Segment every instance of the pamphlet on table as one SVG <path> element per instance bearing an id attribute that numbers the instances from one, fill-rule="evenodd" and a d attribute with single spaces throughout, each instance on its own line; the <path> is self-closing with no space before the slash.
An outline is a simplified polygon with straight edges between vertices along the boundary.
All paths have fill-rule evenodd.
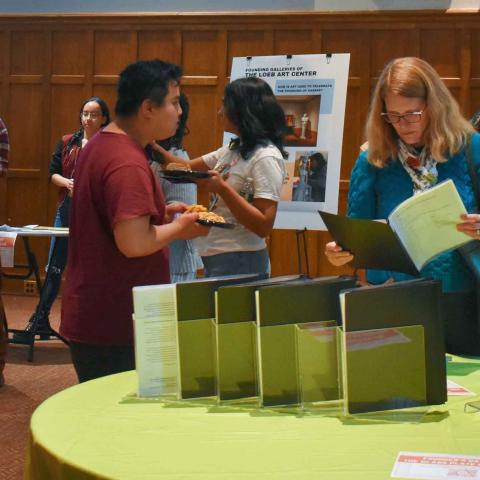
<path id="1" fill-rule="evenodd" d="M 216 367 L 215 304 L 214 293 L 220 286 L 258 280 L 258 275 L 236 275 L 226 277 L 201 279 L 185 283 L 133 287 L 136 370 L 138 375 L 138 397 L 168 396 L 173 395 L 178 399 L 216 396 Z"/>
<path id="2" fill-rule="evenodd" d="M 392 478 L 428 480 L 454 479 L 457 480 L 470 480 L 480 478 L 480 456 L 473 456 L 453 454 L 427 453 L 413 452 L 399 452 L 391 474 Z"/>
<path id="3" fill-rule="evenodd" d="M 17 233 L 13 232 L 0 230 L 0 266 L 5 268 L 14 267 L 14 249 Z"/>

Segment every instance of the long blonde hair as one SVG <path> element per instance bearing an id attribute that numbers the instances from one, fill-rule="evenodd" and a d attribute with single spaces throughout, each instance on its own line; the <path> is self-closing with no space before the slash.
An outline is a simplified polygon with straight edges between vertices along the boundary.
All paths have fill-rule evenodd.
<path id="1" fill-rule="evenodd" d="M 382 119 L 380 114 L 385 111 L 385 97 L 388 93 L 392 93 L 407 97 L 420 98 L 424 100 L 426 104 L 429 122 L 424 134 L 424 142 L 428 147 L 433 158 L 438 162 L 446 162 L 445 156 L 457 153 L 465 143 L 467 135 L 475 130 L 461 114 L 457 103 L 432 66 L 420 58 L 412 57 L 396 58 L 387 64 L 380 76 L 374 91 L 366 126 L 366 133 L 368 144 L 368 158 L 370 163 L 383 168 L 389 159 L 397 156 L 398 150 L 397 140 L 398 136 L 393 126 Z"/>

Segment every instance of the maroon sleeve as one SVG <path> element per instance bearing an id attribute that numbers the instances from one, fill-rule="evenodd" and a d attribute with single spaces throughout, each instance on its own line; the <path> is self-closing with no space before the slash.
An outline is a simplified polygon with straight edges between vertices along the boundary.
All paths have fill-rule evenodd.
<path id="1" fill-rule="evenodd" d="M 135 164 L 125 164 L 113 170 L 106 178 L 104 188 L 104 196 L 107 213 L 112 228 L 119 222 L 130 219 L 147 215 L 153 217 L 160 215 L 155 199 L 158 193 L 153 175 L 148 168 Z"/>

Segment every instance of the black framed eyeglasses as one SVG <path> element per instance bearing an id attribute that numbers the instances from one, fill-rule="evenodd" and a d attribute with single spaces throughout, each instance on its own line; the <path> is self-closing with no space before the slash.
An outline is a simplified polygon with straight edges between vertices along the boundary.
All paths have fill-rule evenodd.
<path id="1" fill-rule="evenodd" d="M 388 123 L 393 124 L 399 123 L 401 119 L 404 119 L 406 123 L 416 123 L 420 122 L 423 112 L 424 114 L 425 108 L 424 110 L 413 112 L 408 112 L 403 114 L 399 114 L 387 112 L 384 112 L 380 114 L 384 121 Z"/>

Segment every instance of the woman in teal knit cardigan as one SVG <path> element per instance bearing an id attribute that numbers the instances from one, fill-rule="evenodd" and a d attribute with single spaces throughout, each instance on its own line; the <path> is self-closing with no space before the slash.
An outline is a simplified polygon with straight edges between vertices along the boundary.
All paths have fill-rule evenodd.
<path id="1" fill-rule="evenodd" d="M 456 228 L 475 239 L 480 239 L 480 215 L 476 214 L 477 206 L 466 157 L 466 145 L 470 137 L 474 161 L 480 176 L 480 136 L 462 116 L 456 102 L 434 69 L 426 62 L 418 58 L 408 57 L 393 60 L 386 66 L 381 74 L 374 92 L 366 127 L 368 150 L 361 153 L 356 162 L 351 175 L 348 203 L 348 216 L 358 218 L 385 219 L 396 206 L 406 199 L 447 179 L 453 180 L 469 214 L 459 219 Z M 473 276 L 457 251 L 451 251 L 437 257 L 426 265 L 420 272 L 421 276 L 438 279 L 442 282 L 447 348 L 451 353 L 480 355 L 480 342 L 475 285 Z M 326 256 L 333 265 L 340 266 L 354 259 L 351 253 L 343 250 L 333 242 L 326 244 Z M 376 284 L 413 278 L 400 272 L 366 271 L 369 283 Z"/>

